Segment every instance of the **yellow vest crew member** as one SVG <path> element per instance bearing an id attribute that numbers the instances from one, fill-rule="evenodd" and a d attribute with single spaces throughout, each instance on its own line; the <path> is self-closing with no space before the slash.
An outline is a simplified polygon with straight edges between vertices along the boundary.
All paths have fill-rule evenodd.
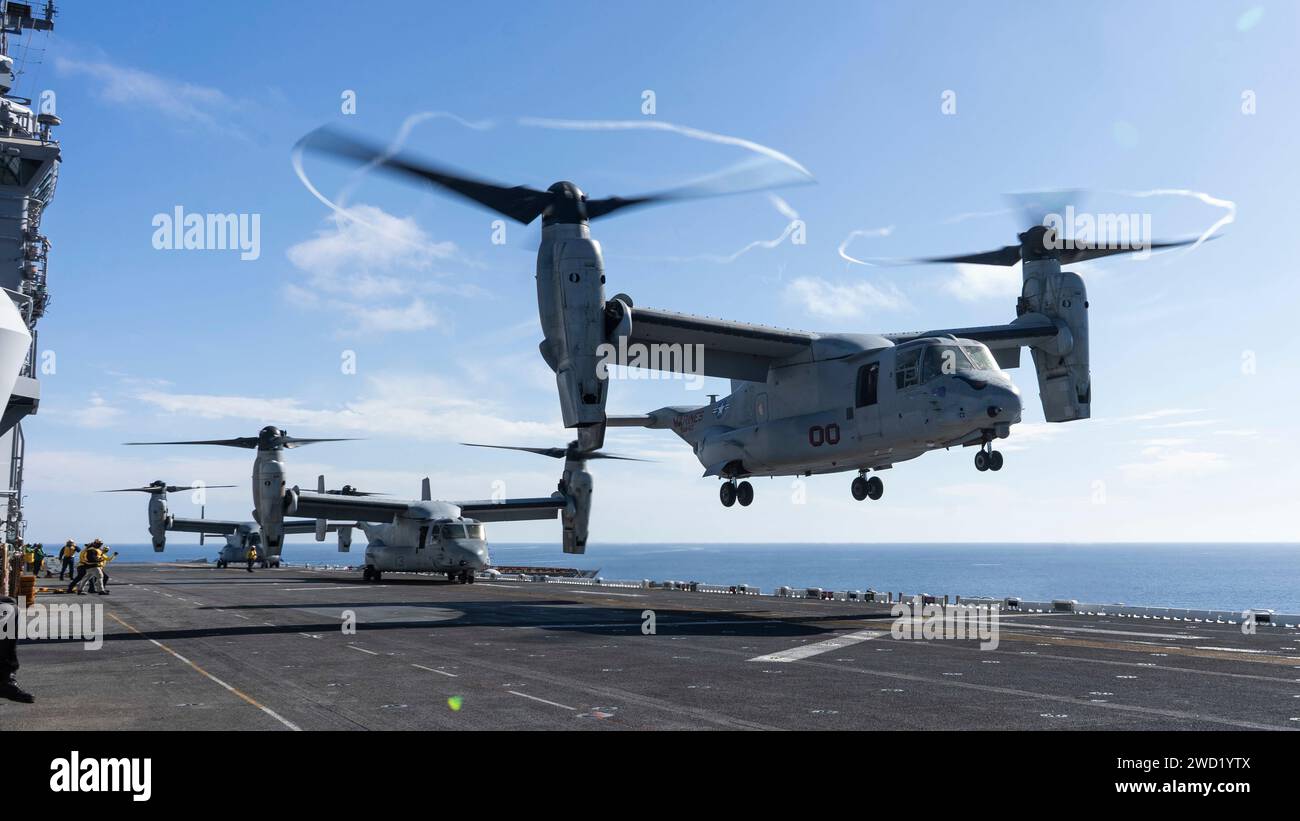
<path id="1" fill-rule="evenodd" d="M 97 539 L 89 544 L 82 554 L 82 564 L 87 570 L 82 580 L 76 586 L 78 595 L 84 594 L 83 587 L 89 584 L 93 592 L 103 595 L 108 595 L 108 591 L 104 587 L 103 567 L 105 563 L 105 556 L 101 540 Z"/>
<path id="2" fill-rule="evenodd" d="M 258 558 L 258 549 L 254 546 L 251 545 L 246 555 L 247 563 L 247 571 L 252 574 L 254 565 Z"/>
<path id="3" fill-rule="evenodd" d="M 74 574 L 74 560 L 77 553 L 75 541 L 69 539 L 61 549 L 59 553 L 59 557 L 61 561 L 59 579 L 63 580 L 66 574 L 70 576 Z"/>

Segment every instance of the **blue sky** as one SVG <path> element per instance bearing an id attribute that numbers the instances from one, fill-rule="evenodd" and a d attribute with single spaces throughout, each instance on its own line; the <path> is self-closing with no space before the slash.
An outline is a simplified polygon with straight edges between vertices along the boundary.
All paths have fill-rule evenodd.
<path id="1" fill-rule="evenodd" d="M 1004 209 L 1004 191 L 1093 188 L 1096 209 L 1150 212 L 1156 236 L 1193 236 L 1230 213 L 1223 237 L 1191 252 L 1081 266 L 1091 292 L 1093 420 L 1065 425 L 1042 424 L 1032 371 L 1012 372 L 1028 399 L 1026 421 L 1004 445 L 1007 469 L 978 475 L 967 451 L 930 454 L 889 472 L 883 502 L 854 503 L 847 474 L 807 479 L 805 504 L 794 504 L 791 479 L 758 480 L 755 506 L 725 510 L 687 448 L 668 432 L 614 431 L 608 449 L 655 459 L 653 465 L 599 464 L 592 549 L 602 541 L 1291 540 L 1298 385 L 1291 328 L 1299 294 L 1294 257 L 1297 8 L 1288 3 L 1006 4 L 969 8 L 957 3 L 501 4 L 472 8 L 395 0 L 358 13 L 356 3 L 130 4 L 128 17 L 103 4 L 66 0 L 42 65 L 25 74 L 19 93 L 56 90 L 65 160 L 56 199 L 43 224 L 52 241 L 52 308 L 40 328 L 41 349 L 55 352 L 58 372 L 44 377 L 41 413 L 28 424 L 30 537 L 144 541 L 144 500 L 91 492 L 153 480 L 242 484 L 209 499 L 209 516 L 246 517 L 247 451 L 123 448 L 125 440 L 245 436 L 270 423 L 300 435 L 369 437 L 292 452 L 296 479 L 310 485 L 317 472 L 373 489 L 412 495 L 425 474 L 444 498 L 484 498 L 500 480 L 512 496 L 550 492 L 559 465 L 533 456 L 459 448 L 458 440 L 550 446 L 564 442 L 551 375 L 539 357 L 532 254 L 513 225 L 505 247 L 490 243 L 492 214 L 383 178 L 351 179 L 343 168 L 307 158 L 309 179 L 378 231 L 333 216 L 294 175 L 289 149 L 307 130 L 330 123 L 386 143 L 413 114 L 439 112 L 412 127 L 407 149 L 504 182 L 540 185 L 571 178 L 593 195 L 631 194 L 683 181 L 744 159 L 744 150 L 663 131 L 578 132 L 521 125 L 521 117 L 661 121 L 753 141 L 792 156 L 819 182 L 781 191 L 784 213 L 762 193 L 639 211 L 598 223 L 611 293 L 627 291 L 638 304 L 818 331 L 883 331 L 1007 321 L 1014 316 L 1015 276 L 984 269 L 866 267 L 846 261 L 838 251 L 859 257 L 949 253 L 999 247 L 1022 228 Z M 151 220 L 174 210 L 259 214 L 260 258 L 242 262 L 237 252 L 155 250 Z M 701 400 L 680 381 L 617 382 L 609 410 L 624 413 Z M 556 540 L 555 522 L 494 526 L 496 541 Z M 1116 193 L 1161 189 L 1205 192 L 1232 209 L 1177 195 L 1137 198 Z M 793 210 L 807 226 L 807 244 L 780 242 Z M 356 92 L 356 115 L 340 113 L 344 91 Z M 340 372 L 345 351 L 356 352 L 357 373 Z M 641 113 L 644 91 L 655 93 L 655 115 Z M 942 113 L 944 92 L 955 92 L 956 114 Z"/>

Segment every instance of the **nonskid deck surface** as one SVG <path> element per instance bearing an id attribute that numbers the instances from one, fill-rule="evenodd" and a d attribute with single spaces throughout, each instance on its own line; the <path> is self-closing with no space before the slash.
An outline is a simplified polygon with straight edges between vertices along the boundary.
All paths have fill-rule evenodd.
<path id="1" fill-rule="evenodd" d="M 1248 636 L 1237 626 L 1066 614 L 1003 615 L 998 649 L 981 651 L 976 640 L 894 640 L 888 605 L 503 581 L 458 585 L 417 576 L 387 575 L 382 584 L 364 584 L 355 573 L 293 569 L 258 571 L 165 565 L 117 566 L 110 597 L 41 595 L 39 603 L 103 603 L 106 638 L 101 650 L 86 650 L 80 642 L 24 642 L 20 682 L 38 697 L 35 706 L 0 702 L 2 729 L 770 729 L 1300 729 L 1300 630 L 1263 626 Z M 356 615 L 355 635 L 340 630 L 348 612 Z M 645 611 L 654 611 L 654 635 L 644 635 Z"/>

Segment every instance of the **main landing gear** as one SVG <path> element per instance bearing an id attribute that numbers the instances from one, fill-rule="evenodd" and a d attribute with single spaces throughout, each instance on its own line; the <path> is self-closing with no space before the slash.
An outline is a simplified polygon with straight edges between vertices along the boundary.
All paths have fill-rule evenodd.
<path id="1" fill-rule="evenodd" d="M 977 470 L 983 472 L 988 470 L 997 471 L 1003 467 L 1004 462 L 1003 453 L 993 450 L 990 443 L 985 443 L 977 453 L 974 458 L 974 463 Z"/>
<path id="2" fill-rule="evenodd" d="M 380 582 L 383 574 L 373 566 L 367 565 L 363 570 L 363 580 L 367 582 Z"/>
<path id="3" fill-rule="evenodd" d="M 851 491 L 854 498 L 859 501 L 869 498 L 874 501 L 882 497 L 884 488 L 882 480 L 878 477 L 867 478 L 864 474 L 860 474 L 851 484 Z"/>
<path id="4" fill-rule="evenodd" d="M 450 570 L 447 574 L 449 582 L 454 583 L 471 584 L 475 582 L 475 577 L 473 571 L 464 571 L 458 572 Z"/>
<path id="5" fill-rule="evenodd" d="M 754 497 L 753 486 L 747 481 L 742 481 L 738 483 L 733 479 L 722 484 L 720 488 L 720 500 L 723 506 L 731 507 L 738 501 L 742 507 L 751 505 Z"/>

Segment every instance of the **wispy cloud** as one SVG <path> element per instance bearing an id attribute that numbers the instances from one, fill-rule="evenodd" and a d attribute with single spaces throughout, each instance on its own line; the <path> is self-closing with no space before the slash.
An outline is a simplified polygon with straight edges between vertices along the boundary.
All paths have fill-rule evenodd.
<path id="1" fill-rule="evenodd" d="M 901 291 L 891 284 L 883 288 L 868 282 L 846 283 L 833 283 L 817 277 L 801 277 L 791 281 L 784 290 L 786 300 L 797 305 L 810 315 L 826 319 L 852 319 L 861 317 L 874 310 L 897 311 L 907 307 L 909 303 Z"/>
<path id="2" fill-rule="evenodd" d="M 327 216 L 328 225 L 312 238 L 291 246 L 286 253 L 293 266 L 307 275 L 304 282 L 285 287 L 286 297 L 296 305 L 338 312 L 349 318 L 348 332 L 419 331 L 440 325 L 438 313 L 423 297 L 439 293 L 475 293 L 475 289 L 465 286 L 452 287 L 440 281 L 435 265 L 457 254 L 454 242 L 434 242 L 413 219 L 393 216 L 373 205 L 357 204 Z"/>
<path id="3" fill-rule="evenodd" d="M 1190 449 L 1180 446 L 1165 444 L 1152 444 L 1142 448 L 1140 454 L 1143 460 L 1120 465 L 1119 469 L 1127 480 L 1137 482 L 1157 482 L 1174 479 L 1184 479 L 1200 477 L 1220 471 L 1228 467 L 1225 455 L 1216 452 Z"/>
<path id="4" fill-rule="evenodd" d="M 126 108 L 151 110 L 178 124 L 202 127 L 229 134 L 241 134 L 240 129 L 232 123 L 231 117 L 245 108 L 245 104 L 217 88 L 170 78 L 102 59 L 96 60 L 78 60 L 59 56 L 55 61 L 56 72 L 65 76 L 84 76 L 95 86 L 101 99 L 105 102 Z"/>
<path id="5" fill-rule="evenodd" d="M 1022 277 L 1021 265 L 1018 261 L 1014 266 L 1001 266 L 960 264 L 956 264 L 956 274 L 943 283 L 943 289 L 953 296 L 963 301 L 972 302 L 995 298 L 1005 300 L 1014 299 L 1021 293 Z"/>
<path id="6" fill-rule="evenodd" d="M 310 407 L 299 399 L 233 395 L 177 393 L 157 390 L 140 392 L 136 399 L 164 413 L 210 420 L 230 419 L 244 422 L 252 428 L 267 424 L 304 427 L 316 432 L 400 437 L 404 439 L 433 442 L 456 442 L 471 438 L 487 442 L 507 441 L 551 443 L 567 441 L 557 416 L 554 424 L 506 418 L 478 395 L 461 395 L 456 384 L 425 374 L 385 374 L 367 378 L 363 398 L 328 407 Z"/>
<path id="7" fill-rule="evenodd" d="M 99 394 L 92 394 L 84 406 L 70 409 L 64 408 L 53 409 L 47 413 L 56 419 L 63 420 L 76 427 L 90 429 L 101 429 L 111 427 L 119 421 L 124 414 L 123 410 L 112 405 Z"/>

